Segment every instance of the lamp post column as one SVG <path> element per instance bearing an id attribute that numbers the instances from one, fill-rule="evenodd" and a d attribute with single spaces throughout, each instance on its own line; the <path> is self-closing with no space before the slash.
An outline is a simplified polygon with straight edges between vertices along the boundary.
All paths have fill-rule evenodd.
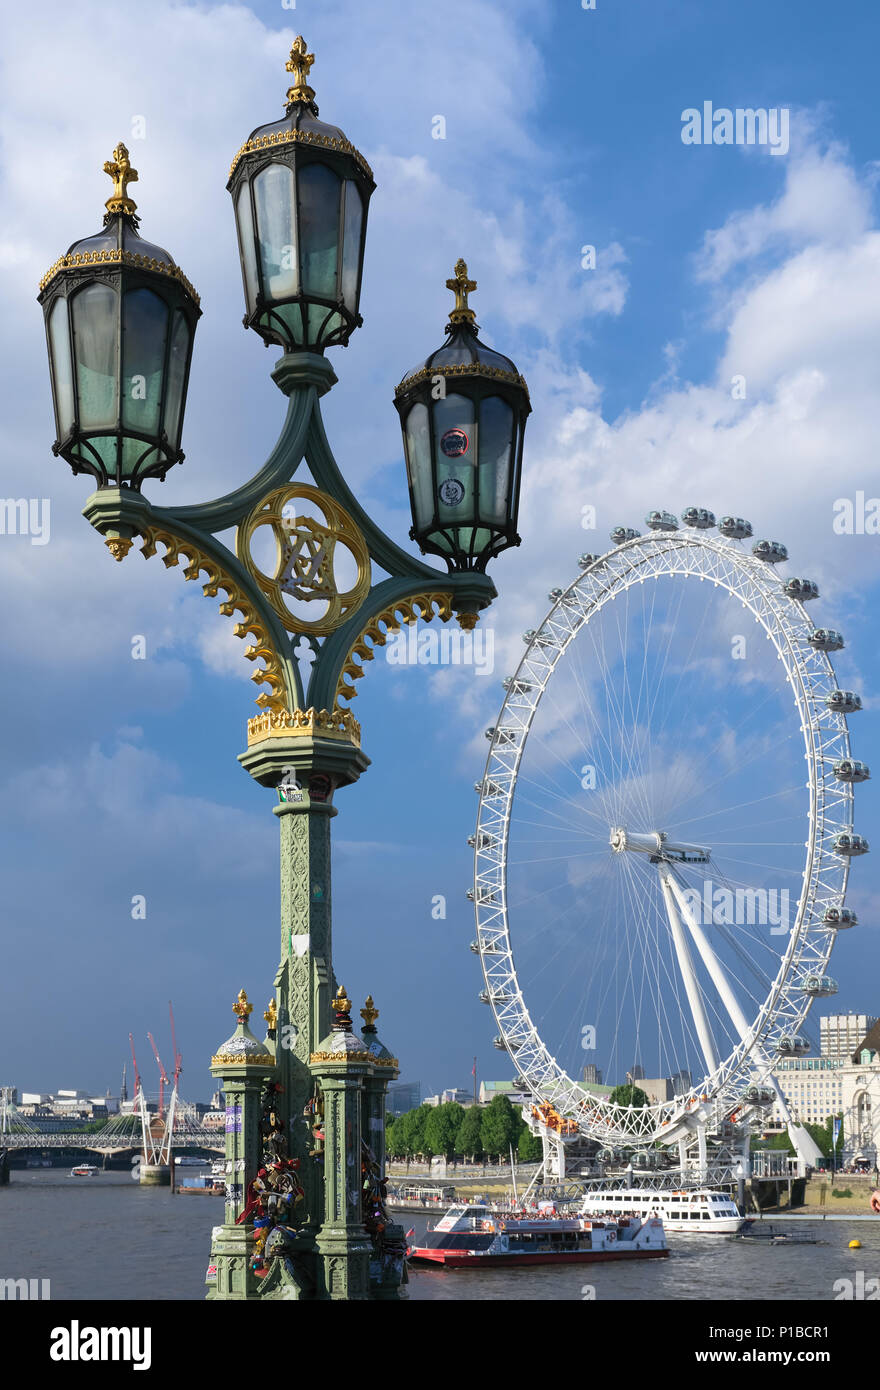
<path id="1" fill-rule="evenodd" d="M 239 1020 L 237 1029 L 212 1059 L 211 1074 L 221 1082 L 225 1095 L 226 1117 L 226 1193 L 223 1225 L 215 1229 L 212 1244 L 208 1299 L 243 1300 L 256 1297 L 258 1281 L 252 1266 L 254 1226 L 252 1222 L 241 1222 L 251 1185 L 257 1177 L 261 1148 L 260 1130 L 261 1098 L 263 1087 L 274 1071 L 275 1059 L 249 1030 L 248 1019 L 252 1007 L 242 989 L 233 1008 Z"/>
<path id="2" fill-rule="evenodd" d="M 331 820 L 338 814 L 332 800 L 337 786 L 353 783 L 370 763 L 359 747 L 359 727 L 352 717 L 341 712 L 323 727 L 312 712 L 299 712 L 298 723 L 286 715 L 273 721 L 261 715 L 250 721 L 248 747 L 239 760 L 260 784 L 277 789 L 282 801 L 272 808 L 280 823 L 280 964 L 274 981 L 278 1015 L 276 1039 L 277 1079 L 283 1088 L 279 1108 L 285 1121 L 290 1159 L 298 1160 L 304 1195 L 300 1216 L 303 1233 L 314 1242 L 324 1218 L 324 1181 L 319 1140 L 315 1140 L 310 1122 L 309 1105 L 317 1098 L 309 1060 L 330 1029 L 332 996 L 335 989 L 332 962 Z M 317 1121 L 315 1106 L 311 1105 L 311 1120 Z"/>
<path id="3" fill-rule="evenodd" d="M 370 1260 L 373 1249 L 363 1218 L 362 1139 L 361 1123 L 365 1077 L 372 1063 L 362 1041 L 353 1032 L 349 1013 L 352 1004 L 341 987 L 332 1003 L 334 1019 L 331 1032 L 311 1055 L 311 1070 L 322 1093 L 324 1112 L 324 1219 L 318 1238 L 320 1276 L 323 1282 L 318 1296 L 335 1300 L 356 1301 L 370 1298 Z"/>
<path id="4" fill-rule="evenodd" d="M 305 1192 L 304 1209 L 306 1226 L 316 1235 L 323 1216 L 323 1185 L 321 1168 L 310 1155 L 313 1147 L 306 1111 L 313 1094 L 313 1081 L 309 1066 L 309 1057 L 329 1028 L 329 1006 L 332 985 L 330 820 L 337 812 L 329 803 L 311 805 L 308 791 L 301 792 L 302 800 L 285 801 L 274 808 L 280 822 L 281 858 L 281 954 L 276 986 L 279 1013 L 278 1054 L 279 1079 L 284 1089 L 283 1109 L 287 1120 L 290 1156 L 300 1160 L 300 1171 Z M 297 797 L 297 791 L 287 791 L 288 796 Z"/>
<path id="5" fill-rule="evenodd" d="M 364 1021 L 362 1035 L 365 1048 L 372 1058 L 372 1065 L 365 1078 L 363 1105 L 363 1196 L 365 1225 L 373 1240 L 377 1258 L 371 1264 L 371 1297 L 377 1300 L 395 1300 L 401 1298 L 401 1286 L 408 1282 L 405 1261 L 407 1242 L 403 1226 L 388 1219 L 386 1180 L 386 1112 L 388 1083 L 399 1076 L 398 1061 L 379 1039 L 375 1022 L 380 1014 L 369 994 L 360 1013 Z"/>

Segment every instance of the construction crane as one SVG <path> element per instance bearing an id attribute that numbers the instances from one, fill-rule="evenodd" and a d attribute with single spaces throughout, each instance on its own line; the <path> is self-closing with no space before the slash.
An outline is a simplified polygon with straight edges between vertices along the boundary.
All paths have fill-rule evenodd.
<path id="1" fill-rule="evenodd" d="M 134 1069 L 134 1089 L 133 1098 L 136 1103 L 138 1096 L 141 1091 L 141 1081 L 136 1058 L 133 1040 L 133 1036 L 130 1032 L 129 1037 Z"/>
<path id="2" fill-rule="evenodd" d="M 164 1119 L 164 1110 L 165 1088 L 169 1083 L 168 1077 L 160 1057 L 152 1034 L 148 1032 L 147 1036 L 153 1051 L 159 1071 L 160 1077 L 158 1115 L 160 1120 Z"/>
<path id="3" fill-rule="evenodd" d="M 169 1010 L 174 1058 L 173 1065 L 173 1082 L 175 1092 L 178 1088 L 178 1083 L 182 1070 L 182 1057 L 178 1050 L 176 1038 L 175 1024 L 172 1004 L 169 1000 Z"/>

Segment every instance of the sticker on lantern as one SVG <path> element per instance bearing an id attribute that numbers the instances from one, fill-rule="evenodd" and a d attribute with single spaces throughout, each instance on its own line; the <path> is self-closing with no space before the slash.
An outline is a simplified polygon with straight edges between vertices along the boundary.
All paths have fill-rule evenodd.
<path id="1" fill-rule="evenodd" d="M 452 507 L 459 505 L 465 496 L 465 487 L 460 481 L 454 478 L 448 478 L 441 483 L 438 490 L 439 499 L 444 505 Z"/>
<path id="2" fill-rule="evenodd" d="M 454 427 L 445 431 L 440 440 L 440 448 L 444 455 L 450 458 L 458 458 L 465 454 L 469 446 L 469 439 L 467 434 L 462 428 Z"/>

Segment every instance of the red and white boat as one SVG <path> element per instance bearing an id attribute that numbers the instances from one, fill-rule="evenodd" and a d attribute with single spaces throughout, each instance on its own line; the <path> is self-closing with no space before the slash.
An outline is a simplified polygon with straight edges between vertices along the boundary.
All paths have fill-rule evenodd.
<path id="1" fill-rule="evenodd" d="M 669 1254 L 662 1219 L 630 1217 L 606 1220 L 544 1212 L 533 1214 L 492 1215 L 482 1206 L 453 1206 L 440 1222 L 428 1230 L 420 1243 L 408 1246 L 409 1259 L 454 1268 L 482 1268 L 663 1258 Z"/>

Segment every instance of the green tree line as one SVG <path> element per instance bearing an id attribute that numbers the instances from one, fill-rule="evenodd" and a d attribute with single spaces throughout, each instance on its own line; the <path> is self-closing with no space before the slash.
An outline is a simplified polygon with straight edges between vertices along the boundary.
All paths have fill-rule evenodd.
<path id="1" fill-rule="evenodd" d="M 389 1157 L 404 1160 L 441 1156 L 471 1161 L 491 1160 L 508 1161 L 511 1144 L 520 1162 L 534 1162 L 540 1160 L 542 1148 L 540 1139 L 533 1135 L 506 1095 L 498 1095 L 486 1106 L 463 1107 L 455 1101 L 434 1106 L 423 1105 L 395 1118 L 386 1128 L 386 1146 Z"/>
<path id="2" fill-rule="evenodd" d="M 833 1116 L 829 1115 L 823 1124 L 804 1123 L 803 1128 L 807 1131 L 819 1148 L 824 1158 L 830 1161 L 832 1154 Z M 768 1139 L 759 1141 L 755 1146 L 764 1149 L 785 1151 L 790 1155 L 794 1155 L 796 1151 L 787 1133 L 773 1135 Z M 836 1148 L 836 1157 L 839 1158 L 842 1153 L 844 1138 L 842 1122 Z M 837 1116 L 842 1120 L 842 1113 Z"/>

